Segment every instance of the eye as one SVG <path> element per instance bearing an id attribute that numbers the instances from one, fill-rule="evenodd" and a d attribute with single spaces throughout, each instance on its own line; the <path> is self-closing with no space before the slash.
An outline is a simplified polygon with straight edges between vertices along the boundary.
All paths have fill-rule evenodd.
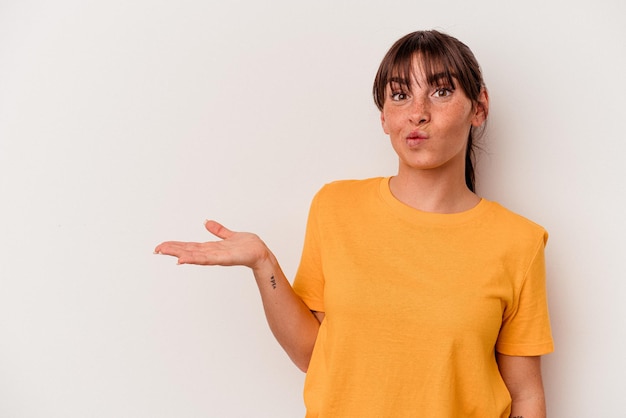
<path id="1" fill-rule="evenodd" d="M 399 101 L 404 100 L 407 98 L 407 94 L 402 92 L 391 92 L 391 94 L 390 96 L 392 101 Z"/>
<path id="2" fill-rule="evenodd" d="M 453 92 L 453 89 L 448 87 L 437 87 L 434 93 L 435 98 L 436 97 L 441 97 L 441 98 L 450 96 Z"/>

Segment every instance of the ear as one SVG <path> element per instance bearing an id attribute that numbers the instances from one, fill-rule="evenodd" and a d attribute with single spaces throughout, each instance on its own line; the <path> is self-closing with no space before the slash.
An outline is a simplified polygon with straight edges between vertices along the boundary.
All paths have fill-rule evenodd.
<path id="1" fill-rule="evenodd" d="M 383 130 L 385 134 L 389 135 L 389 130 L 388 130 L 385 118 L 384 112 L 382 111 L 381 110 L 380 115 L 381 123 Z"/>
<path id="2" fill-rule="evenodd" d="M 477 104 L 475 106 L 474 113 L 472 117 L 471 122 L 472 126 L 477 127 L 481 126 L 486 120 L 489 112 L 489 96 L 487 90 L 483 87 L 479 95 Z"/>

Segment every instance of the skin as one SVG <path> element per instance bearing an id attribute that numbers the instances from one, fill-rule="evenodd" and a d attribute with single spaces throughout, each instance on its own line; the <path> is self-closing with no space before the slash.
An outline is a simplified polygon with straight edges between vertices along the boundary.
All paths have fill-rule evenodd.
<path id="1" fill-rule="evenodd" d="M 424 76 L 417 56 L 410 90 L 400 83 L 391 83 L 387 88 L 387 96 L 380 117 L 383 130 L 388 135 L 399 160 L 398 173 L 389 183 L 395 197 L 407 205 L 426 212 L 453 213 L 469 210 L 477 204 L 481 199 L 467 188 L 464 176 L 467 139 L 471 127 L 483 125 L 488 114 L 489 102 L 487 91 L 483 90 L 476 102 L 472 102 L 462 89 L 443 84 L 429 84 Z M 307 371 L 320 324 L 324 317 L 324 312 L 311 312 L 301 299 L 296 295 L 273 254 L 258 236 L 250 233 L 232 231 L 214 221 L 206 221 L 205 228 L 217 237 L 218 241 L 200 243 L 173 241 L 164 242 L 156 247 L 155 253 L 176 257 L 179 264 L 218 265 L 228 266 L 237 265 L 247 266 L 252 270 L 261 296 L 267 321 L 275 337 L 295 364 L 303 371 Z M 546 418 L 545 402 L 539 357 L 526 357 L 508 356 L 497 353 L 497 361 L 504 381 L 512 397 L 511 418 Z"/>
<path id="2" fill-rule="evenodd" d="M 472 103 L 462 89 L 446 84 L 442 78 L 440 84 L 430 85 L 420 68 L 420 63 L 417 56 L 413 64 L 414 71 L 410 91 L 406 83 L 392 82 L 386 87 L 386 98 L 381 114 L 381 124 L 399 158 L 398 174 L 390 182 L 391 192 L 402 202 L 417 209 L 429 212 L 450 213 L 465 211 L 476 205 L 480 199 L 466 187 L 464 175 L 467 141 L 471 126 L 481 126 L 486 119 L 488 111 L 488 98 L 487 91 L 483 89 L 477 103 Z"/>
<path id="3" fill-rule="evenodd" d="M 217 241 L 200 243 L 172 241 L 165 242 L 155 247 L 155 253 L 177 257 L 179 264 L 214 265 L 230 266 L 239 265 L 249 267 L 252 271 L 259 289 L 266 317 L 271 330 L 277 340 L 298 368 L 306 373 L 320 324 L 318 319 L 295 293 L 271 251 L 257 235 L 244 232 L 234 232 L 214 221 L 205 221 L 205 228 L 221 240 Z"/>
<path id="4" fill-rule="evenodd" d="M 496 352 L 496 356 L 500 372 L 512 398 L 512 403 L 510 416 L 516 418 L 546 418 L 546 407 L 545 396 L 541 373 L 541 356 L 536 356 L 532 357 L 528 356 L 507 356 Z"/>

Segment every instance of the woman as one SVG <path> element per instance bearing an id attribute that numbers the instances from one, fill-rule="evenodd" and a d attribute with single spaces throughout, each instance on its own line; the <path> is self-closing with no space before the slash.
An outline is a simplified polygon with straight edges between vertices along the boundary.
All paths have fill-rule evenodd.
<path id="1" fill-rule="evenodd" d="M 490 104 L 479 66 L 469 48 L 455 38 L 436 31 L 418 31 L 399 39 L 384 57 L 374 82 L 374 100 L 381 112 L 381 124 L 399 158 L 398 174 L 392 177 L 329 183 L 318 192 L 311 206 L 301 263 L 292 288 L 271 251 L 256 235 L 232 231 L 211 220 L 206 223 L 207 230 L 222 240 L 204 243 L 165 242 L 155 252 L 177 257 L 180 264 L 243 265 L 253 269 L 269 324 L 279 342 L 297 366 L 306 372 L 305 397 L 308 417 L 504 417 L 546 417 L 539 356 L 553 351 L 545 290 L 544 246 L 548 236 L 543 228 L 475 194 L 472 151 L 475 132 L 484 126 Z"/>

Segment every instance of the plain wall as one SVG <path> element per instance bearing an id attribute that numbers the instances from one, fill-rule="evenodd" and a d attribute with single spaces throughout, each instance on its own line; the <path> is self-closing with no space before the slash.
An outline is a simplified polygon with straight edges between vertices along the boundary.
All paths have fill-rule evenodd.
<path id="1" fill-rule="evenodd" d="M 173 258 L 152 255 L 153 246 L 166 239 L 208 241 L 202 222 L 211 217 L 234 229 L 257 232 L 276 253 L 288 277 L 293 277 L 298 264 L 309 203 L 315 191 L 330 180 L 395 174 L 396 161 L 371 98 L 371 83 L 380 60 L 394 40 L 413 30 L 436 28 L 460 38 L 471 47 L 482 65 L 491 96 L 491 114 L 478 169 L 479 193 L 545 226 L 550 233 L 548 248 L 549 295 L 556 351 L 544 358 L 544 374 L 550 417 L 624 417 L 626 330 L 625 201 L 626 39 L 626 3 L 620 0 L 585 2 L 505 1 L 292 1 L 112 0 L 6 1 L 0 1 L 0 417 L 303 417 L 302 388 L 304 378 L 278 346 L 267 327 L 254 281 L 245 268 L 177 266 Z"/>

